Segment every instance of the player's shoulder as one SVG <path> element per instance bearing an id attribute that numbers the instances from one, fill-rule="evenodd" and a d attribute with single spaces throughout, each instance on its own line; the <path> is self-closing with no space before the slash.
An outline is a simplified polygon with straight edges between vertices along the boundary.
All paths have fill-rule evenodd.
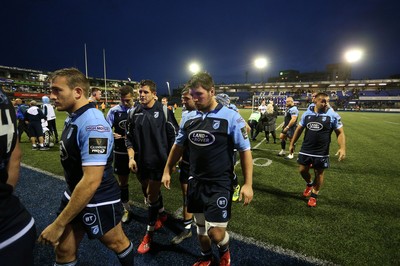
<path id="1" fill-rule="evenodd" d="M 327 110 L 326 114 L 334 117 L 340 117 L 340 115 L 331 107 Z"/>
<path id="2" fill-rule="evenodd" d="M 312 108 L 307 108 L 304 112 L 302 116 L 304 117 L 308 115 L 314 115 L 315 114 Z"/>
<path id="3" fill-rule="evenodd" d="M 118 105 L 120 104 L 116 105 L 110 108 L 109 111 L 109 112 L 113 113 L 119 111 L 123 110 L 122 109 L 120 105 Z"/>
<path id="4" fill-rule="evenodd" d="M 109 125 L 105 118 L 103 113 L 99 110 L 95 108 L 90 108 L 81 114 L 77 120 L 78 123 L 82 125 L 93 125 L 100 124 Z"/>
<path id="5" fill-rule="evenodd" d="M 201 115 L 198 111 L 194 110 L 193 111 L 189 111 L 183 115 L 182 116 L 182 121 L 185 122 L 189 120 L 194 119 L 201 116 Z"/>
<path id="6" fill-rule="evenodd" d="M 233 116 L 238 113 L 234 110 L 226 106 L 222 106 L 222 108 L 218 110 L 217 110 L 216 114 L 219 116 Z"/>
<path id="7" fill-rule="evenodd" d="M 223 109 L 222 107 L 218 113 L 218 117 L 224 119 L 228 120 L 230 124 L 246 123 L 242 116 L 236 111 L 232 109 L 228 108 L 224 106 Z"/>

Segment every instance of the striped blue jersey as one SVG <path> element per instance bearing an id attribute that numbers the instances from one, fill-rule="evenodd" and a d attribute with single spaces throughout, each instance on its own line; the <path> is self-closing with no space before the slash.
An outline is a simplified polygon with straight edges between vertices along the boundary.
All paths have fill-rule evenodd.
<path id="1" fill-rule="evenodd" d="M 297 116 L 296 123 L 291 126 L 296 126 L 296 125 L 299 114 L 298 108 L 296 106 L 292 106 L 286 109 L 288 110 L 285 111 L 284 124 L 283 128 L 287 126 L 289 123 L 292 117 L 293 116 Z"/>
<path id="2" fill-rule="evenodd" d="M 303 143 L 301 149 L 299 153 L 305 155 L 321 157 L 325 156 L 329 156 L 329 147 L 331 140 L 331 134 L 333 130 L 341 128 L 343 125 L 341 121 L 341 117 L 331 108 L 327 109 L 326 113 L 315 113 L 314 108 L 315 104 L 308 107 L 306 112 L 302 115 L 301 120 L 299 124 L 305 129 L 305 133 Z"/>
<path id="3" fill-rule="evenodd" d="M 239 151 L 250 150 L 250 143 L 247 134 L 245 121 L 238 112 L 218 104 L 217 108 L 207 113 L 203 113 L 199 111 L 192 111 L 182 118 L 178 135 L 174 143 L 180 146 L 188 145 L 189 151 L 190 174 L 194 177 L 198 179 L 214 181 L 230 182 L 234 175 L 233 170 L 234 167 L 232 158 L 235 147 Z"/>
<path id="4" fill-rule="evenodd" d="M 91 203 L 96 203 L 119 199 L 120 195 L 120 191 L 112 170 L 113 151 L 113 137 L 111 127 L 105 119 L 101 111 L 95 109 L 91 103 L 82 107 L 72 114 L 66 119 L 60 143 L 60 155 L 66 181 L 68 185 L 69 192 L 72 192 L 83 176 L 83 166 L 105 166 L 102 182 L 90 202 Z"/>
<path id="5" fill-rule="evenodd" d="M 107 122 L 111 125 L 112 128 L 114 128 L 114 132 L 122 136 L 123 137 L 126 135 L 126 122 L 128 115 L 128 113 L 127 113 L 129 109 L 124 106 L 119 104 L 111 108 L 108 113 L 106 117 Z M 114 152 L 122 153 L 127 154 L 127 150 L 125 144 L 125 140 L 126 139 L 122 138 L 120 139 L 115 139 L 114 142 Z"/>

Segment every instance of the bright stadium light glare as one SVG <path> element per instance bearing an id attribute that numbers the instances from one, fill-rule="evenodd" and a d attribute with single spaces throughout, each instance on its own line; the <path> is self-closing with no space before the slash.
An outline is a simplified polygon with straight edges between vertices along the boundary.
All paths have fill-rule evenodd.
<path id="1" fill-rule="evenodd" d="M 199 72 L 201 68 L 199 64 L 195 62 L 193 62 L 189 64 L 189 71 L 194 74 L 198 73 Z"/>
<path id="2" fill-rule="evenodd" d="M 350 63 L 354 63 L 359 61 L 362 57 L 363 55 L 363 51 L 361 49 L 355 48 L 357 49 L 351 49 L 345 52 L 344 56 L 346 61 L 346 62 Z"/>
<path id="3" fill-rule="evenodd" d="M 263 69 L 267 66 L 267 62 L 266 58 L 262 57 L 255 59 L 254 63 L 255 67 L 259 69 Z"/>

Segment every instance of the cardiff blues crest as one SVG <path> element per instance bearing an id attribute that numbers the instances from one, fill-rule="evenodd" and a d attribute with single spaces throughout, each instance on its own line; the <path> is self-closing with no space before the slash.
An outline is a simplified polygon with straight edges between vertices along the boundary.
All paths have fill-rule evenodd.
<path id="1" fill-rule="evenodd" d="M 218 120 L 214 120 L 213 123 L 213 129 L 215 129 L 215 130 L 219 128 L 220 126 L 220 121 Z"/>

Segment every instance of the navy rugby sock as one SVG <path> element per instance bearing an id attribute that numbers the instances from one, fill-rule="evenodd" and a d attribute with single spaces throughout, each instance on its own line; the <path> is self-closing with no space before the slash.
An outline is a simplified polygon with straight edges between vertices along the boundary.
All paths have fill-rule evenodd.
<path id="1" fill-rule="evenodd" d="M 119 262 L 120 262 L 122 266 L 133 266 L 134 264 L 134 254 L 133 245 L 131 241 L 130 244 L 127 249 L 126 249 L 120 253 L 117 254 Z"/>

